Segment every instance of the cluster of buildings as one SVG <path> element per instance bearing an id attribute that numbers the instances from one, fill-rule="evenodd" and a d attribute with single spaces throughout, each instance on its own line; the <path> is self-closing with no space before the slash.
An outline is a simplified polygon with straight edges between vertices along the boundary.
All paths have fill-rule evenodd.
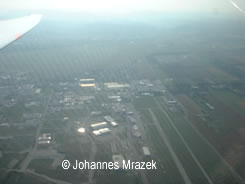
<path id="1" fill-rule="evenodd" d="M 100 128 L 102 129 L 95 130 L 94 129 L 93 134 L 97 136 L 100 135 L 106 134 L 111 132 L 112 131 L 108 128 Z"/>
<path id="2" fill-rule="evenodd" d="M 105 116 L 104 118 L 105 120 L 106 121 L 111 124 L 111 126 L 115 127 L 118 126 L 118 122 L 117 124 L 114 119 L 109 116 Z"/>
<path id="3" fill-rule="evenodd" d="M 92 128 L 92 133 L 97 136 L 107 134 L 111 132 L 111 128 L 110 130 L 109 125 L 112 127 L 117 127 L 118 125 L 117 121 L 116 123 L 114 119 L 109 116 L 104 116 L 105 121 L 96 123 L 90 125 L 91 130 Z"/>
<path id="4" fill-rule="evenodd" d="M 45 147 L 50 145 L 52 138 L 52 137 L 51 133 L 42 133 L 38 138 L 38 145 L 40 146 L 44 146 Z"/>
<path id="5" fill-rule="evenodd" d="M 123 155 L 122 154 L 118 154 L 116 155 L 112 155 L 112 160 L 113 162 L 117 162 L 118 164 L 119 169 L 123 169 L 123 166 L 125 162 L 125 159 Z M 143 146 L 142 149 L 143 154 L 145 158 L 149 158 L 151 155 L 149 148 L 145 146 Z"/>
<path id="6" fill-rule="evenodd" d="M 130 86 L 130 85 L 125 83 L 121 84 L 119 83 L 114 82 L 110 83 L 104 83 L 104 85 L 106 88 L 113 89 L 125 88 L 129 88 Z"/>
<path id="7" fill-rule="evenodd" d="M 139 130 L 138 126 L 136 124 L 132 126 L 132 132 L 134 136 L 139 138 L 140 136 L 141 138 L 141 132 Z"/>
<path id="8" fill-rule="evenodd" d="M 94 78 L 88 78 L 86 79 L 80 79 L 79 82 L 80 87 L 96 87 L 95 80 Z"/>

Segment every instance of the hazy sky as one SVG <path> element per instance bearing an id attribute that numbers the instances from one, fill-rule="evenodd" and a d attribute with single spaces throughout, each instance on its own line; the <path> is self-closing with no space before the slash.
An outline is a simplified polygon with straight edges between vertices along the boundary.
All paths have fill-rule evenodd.
<path id="1" fill-rule="evenodd" d="M 70 9 L 84 11 L 92 11 L 101 12 L 99 11 L 111 12 L 137 11 L 146 10 L 151 10 L 167 12 L 176 11 L 180 12 L 183 11 L 208 12 L 216 11 L 225 12 L 236 11 L 236 9 L 232 6 L 231 1 L 227 0 L 0 0 L 0 9 L 4 10 L 27 9 L 42 9 L 47 8 Z"/>

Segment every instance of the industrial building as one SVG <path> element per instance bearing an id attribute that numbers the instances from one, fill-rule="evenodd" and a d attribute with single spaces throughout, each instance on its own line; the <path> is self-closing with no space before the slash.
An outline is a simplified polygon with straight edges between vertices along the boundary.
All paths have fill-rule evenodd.
<path id="1" fill-rule="evenodd" d="M 85 133 L 85 128 L 81 127 L 76 130 L 82 135 L 86 134 Z"/>
<path id="2" fill-rule="evenodd" d="M 134 136 L 139 138 L 140 136 L 141 138 L 141 131 L 140 133 L 139 129 L 137 125 L 133 125 L 132 128 L 132 133 Z"/>
<path id="3" fill-rule="evenodd" d="M 107 127 L 107 122 L 101 122 L 99 123 L 91 124 L 90 127 L 94 130 L 95 130 Z"/>
<path id="4" fill-rule="evenodd" d="M 94 82 L 96 80 L 93 78 L 89 78 L 85 79 L 80 79 L 80 82 L 84 83 L 89 82 Z"/>
<path id="5" fill-rule="evenodd" d="M 52 139 L 51 133 L 44 133 L 40 135 L 38 139 L 38 144 L 41 146 L 46 146 L 50 144 L 51 143 L 51 139 Z"/>
<path id="6" fill-rule="evenodd" d="M 121 102 L 122 100 L 120 96 L 108 96 L 108 98 L 112 100 L 117 102 Z"/>
<path id="7" fill-rule="evenodd" d="M 144 156 L 150 156 L 151 154 L 148 147 L 145 146 L 143 147 L 142 148 Z"/>
<path id="8" fill-rule="evenodd" d="M 40 135 L 42 136 L 39 136 L 38 140 L 42 141 L 43 140 L 51 140 L 51 133 L 44 133 L 42 134 Z"/>
<path id="9" fill-rule="evenodd" d="M 113 83 L 104 83 L 105 86 L 110 89 L 126 88 L 129 88 L 129 84 L 125 84 Z"/>
<path id="10" fill-rule="evenodd" d="M 95 83 L 90 83 L 88 84 L 80 84 L 80 87 L 96 87 Z"/>
<path id="11" fill-rule="evenodd" d="M 108 128 L 103 128 L 101 129 L 95 130 L 94 129 L 93 134 L 97 136 L 109 133 L 112 131 Z"/>
<path id="12" fill-rule="evenodd" d="M 91 78 L 87 78 L 89 79 L 80 79 L 80 87 L 95 87 L 96 86 L 95 83 L 95 79 Z"/>
<path id="13" fill-rule="evenodd" d="M 114 122 L 110 122 L 111 126 L 115 127 L 118 126 L 118 123 Z"/>
<path id="14" fill-rule="evenodd" d="M 115 127 L 118 126 L 118 122 L 117 124 L 114 119 L 109 116 L 104 116 L 104 118 L 107 122 L 111 124 L 111 126 Z"/>
<path id="15" fill-rule="evenodd" d="M 111 123 L 109 122 L 114 122 L 115 120 L 109 116 L 104 116 L 104 118 L 107 122 Z"/>
<path id="16" fill-rule="evenodd" d="M 176 104 L 177 102 L 178 101 L 172 100 L 168 100 L 168 104 Z"/>

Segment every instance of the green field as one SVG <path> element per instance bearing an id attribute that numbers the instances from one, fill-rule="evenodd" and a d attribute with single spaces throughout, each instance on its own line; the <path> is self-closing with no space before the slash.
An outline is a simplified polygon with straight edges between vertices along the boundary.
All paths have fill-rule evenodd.
<path id="1" fill-rule="evenodd" d="M 227 166 L 217 155 L 214 151 L 197 133 L 188 122 L 185 121 L 182 113 L 169 113 L 171 119 L 174 124 L 195 156 L 206 172 L 211 180 L 215 183 L 219 183 L 221 181 L 226 184 L 234 183 L 239 183 L 237 178 L 231 171 Z M 187 174 L 190 178 L 193 183 L 198 183 L 202 184 L 209 183 L 205 177 L 195 161 L 192 157 L 181 139 L 165 115 L 160 108 L 166 108 L 162 105 L 158 105 L 153 98 L 148 107 L 153 106 L 155 108 L 151 108 L 156 117 L 167 136 L 174 150 L 181 162 Z M 160 139 L 158 131 L 154 127 L 148 126 L 152 141 L 156 150 L 157 150 L 160 159 L 165 160 L 172 161 L 171 157 L 167 154 L 162 153 L 164 149 L 164 142 Z M 142 105 L 138 107 L 141 112 L 144 112 L 143 119 L 149 124 L 151 117 L 150 112 L 147 113 L 147 109 L 142 110 Z M 177 168 L 173 169 L 166 167 L 166 172 L 172 175 L 176 175 L 176 169 Z M 161 181 L 168 181 L 168 179 L 164 179 L 164 174 Z M 142 103 L 146 102 L 142 97 Z M 164 103 L 158 100 L 159 104 Z M 144 105 L 147 107 L 147 104 Z"/>
<path id="2" fill-rule="evenodd" d="M 52 159 L 35 159 L 30 163 L 29 168 L 34 169 L 37 173 L 46 175 L 52 178 L 59 179 L 57 180 L 62 180 L 66 181 L 69 177 L 69 181 L 75 184 L 80 183 L 83 181 L 87 181 L 87 176 L 86 178 L 87 173 L 86 172 L 82 172 L 79 170 L 74 170 L 70 169 L 68 170 L 64 170 L 61 166 L 56 168 L 53 168 L 51 165 L 53 161 Z"/>

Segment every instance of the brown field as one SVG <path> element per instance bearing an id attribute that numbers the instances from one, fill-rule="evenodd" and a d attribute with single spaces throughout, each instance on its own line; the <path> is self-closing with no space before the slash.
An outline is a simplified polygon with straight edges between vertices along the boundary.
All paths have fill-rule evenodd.
<path id="1" fill-rule="evenodd" d="M 183 94 L 179 94 L 181 95 L 176 95 L 176 96 L 187 109 L 188 109 L 189 113 L 194 114 L 192 115 L 197 115 L 202 113 L 201 110 L 200 106 L 196 103 L 190 98 L 187 95 Z"/>
<path id="2" fill-rule="evenodd" d="M 177 97 L 183 105 L 187 108 L 188 112 L 188 116 L 190 120 L 193 124 L 201 133 L 201 134 L 205 136 L 210 143 L 216 147 L 220 152 L 222 149 L 222 148 L 219 143 L 220 143 L 221 139 L 205 125 L 199 115 L 198 117 L 197 115 L 202 113 L 201 111 L 201 107 L 189 97 L 187 95 L 181 94 L 182 95 L 177 95 Z"/>

